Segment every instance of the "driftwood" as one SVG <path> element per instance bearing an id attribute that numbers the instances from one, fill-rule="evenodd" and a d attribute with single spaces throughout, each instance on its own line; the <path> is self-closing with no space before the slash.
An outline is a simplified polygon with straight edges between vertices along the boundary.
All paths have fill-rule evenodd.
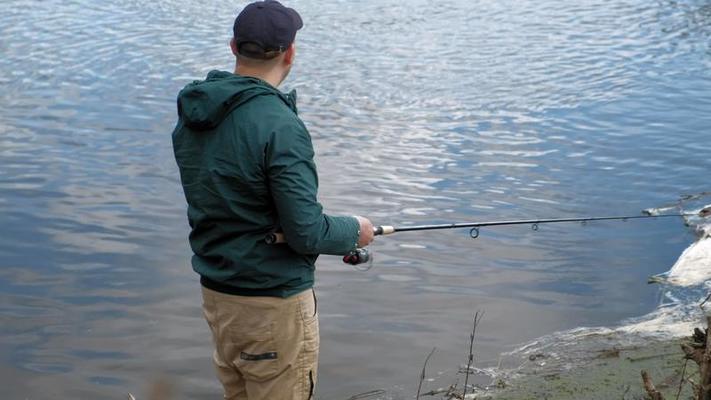
<path id="1" fill-rule="evenodd" d="M 687 359 L 694 361 L 699 367 L 700 379 L 699 383 L 694 387 L 695 397 L 698 400 L 711 400 L 711 338 L 708 327 L 711 326 L 711 316 L 707 316 L 707 328 L 703 331 L 697 328 L 694 331 L 691 342 L 682 344 L 682 348 Z"/>
<path id="2" fill-rule="evenodd" d="M 643 383 L 645 390 L 648 394 L 649 398 L 652 400 L 664 400 L 663 395 L 657 390 L 652 381 L 647 371 L 643 370 L 641 372 Z"/>
<path id="3" fill-rule="evenodd" d="M 691 384 L 693 389 L 694 400 L 711 400 L 711 335 L 709 335 L 709 327 L 711 327 L 711 316 L 706 316 L 707 327 L 703 331 L 699 328 L 695 328 L 690 341 L 681 344 L 681 348 L 685 355 L 685 358 L 692 361 L 698 365 L 699 371 L 699 383 L 695 383 L 690 378 L 686 381 Z M 655 387 L 650 376 L 646 371 L 642 371 L 642 378 L 644 387 L 650 400 L 665 400 L 663 396 Z M 681 385 L 685 382 L 684 372 L 682 372 L 679 391 L 677 394 L 677 400 L 681 391 Z"/>

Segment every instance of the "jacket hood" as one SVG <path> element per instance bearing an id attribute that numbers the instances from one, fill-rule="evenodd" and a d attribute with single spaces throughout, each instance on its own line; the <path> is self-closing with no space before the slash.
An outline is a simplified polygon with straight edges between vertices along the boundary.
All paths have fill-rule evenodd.
<path id="1" fill-rule="evenodd" d="M 279 97 L 296 113 L 295 103 L 296 97 L 295 91 L 285 94 L 263 81 L 257 78 L 241 76 L 222 71 L 211 71 L 203 81 L 194 81 L 181 90 L 178 96 L 178 114 L 188 128 L 199 131 L 210 130 L 218 126 L 231 111 L 255 97 L 265 95 L 275 95 Z"/>

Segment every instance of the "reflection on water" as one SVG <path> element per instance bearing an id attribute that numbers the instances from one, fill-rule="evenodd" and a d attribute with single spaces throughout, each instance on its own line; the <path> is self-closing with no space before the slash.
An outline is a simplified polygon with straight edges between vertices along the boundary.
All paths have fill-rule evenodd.
<path id="1" fill-rule="evenodd" d="M 321 198 L 330 212 L 368 215 L 381 224 L 415 224 L 462 220 L 631 213 L 674 200 L 681 193 L 704 191 L 710 164 L 704 148 L 711 120 L 711 6 L 704 0 L 643 2 L 636 0 L 571 4 L 549 1 L 335 1 L 326 3 L 308 0 L 296 4 L 307 24 L 300 34 L 298 62 L 286 86 L 299 89 L 301 112 L 314 137 L 322 183 Z M 102 2 L 9 0 L 0 5 L 0 219 L 4 232 L 0 247 L 0 377 L 11 398 L 123 396 L 126 391 L 140 392 L 151 375 L 170 375 L 184 398 L 213 398 L 220 393 L 209 362 L 211 344 L 201 315 L 196 276 L 190 271 L 185 208 L 168 137 L 175 120 L 175 94 L 186 83 L 214 68 L 231 69 L 228 47 L 231 21 L 240 5 L 182 0 Z M 694 236 L 673 220 L 546 227 L 535 233 L 524 227 L 482 230 L 480 239 L 469 240 L 465 232 L 405 233 L 377 240 L 375 268 L 365 273 L 348 270 L 335 258 L 320 259 L 318 282 L 323 317 L 320 398 L 345 398 L 354 393 L 384 387 L 396 398 L 409 396 L 422 359 L 434 345 L 439 349 L 430 363 L 432 370 L 451 371 L 460 361 L 471 314 L 476 309 L 487 310 L 478 346 L 482 363 L 522 342 L 556 331 L 583 325 L 609 325 L 654 309 L 658 294 L 645 277 L 667 270 Z"/>

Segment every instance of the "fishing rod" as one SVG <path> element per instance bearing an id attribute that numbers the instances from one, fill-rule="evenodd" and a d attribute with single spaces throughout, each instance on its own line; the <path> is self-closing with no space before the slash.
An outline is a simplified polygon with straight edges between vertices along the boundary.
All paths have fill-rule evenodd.
<path id="1" fill-rule="evenodd" d="M 473 222 L 420 225 L 398 227 L 386 225 L 374 227 L 374 236 L 387 235 L 399 232 L 405 232 L 452 229 L 470 228 L 469 234 L 471 238 L 478 238 L 480 234 L 480 228 L 484 227 L 518 225 L 531 225 L 532 230 L 537 231 L 540 224 L 561 223 L 580 222 L 584 224 L 588 222 L 597 221 L 609 221 L 613 220 L 626 221 L 635 219 L 668 218 L 683 218 L 697 216 L 706 217 L 706 208 L 698 213 L 661 214 L 656 215 L 644 210 L 643 215 L 609 216 L 581 217 L 567 218 L 532 219 Z M 353 265 L 369 262 L 371 258 L 368 250 L 364 248 L 359 248 L 352 251 L 343 257 L 343 262 Z M 265 238 L 266 244 L 273 244 L 286 243 L 285 235 L 281 232 L 269 233 Z"/>

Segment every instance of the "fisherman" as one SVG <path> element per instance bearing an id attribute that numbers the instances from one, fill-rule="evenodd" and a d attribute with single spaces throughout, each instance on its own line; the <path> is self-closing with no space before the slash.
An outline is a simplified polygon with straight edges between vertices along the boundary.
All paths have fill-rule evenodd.
<path id="1" fill-rule="evenodd" d="M 316 382 L 319 336 L 314 279 L 314 264 L 319 254 L 344 255 L 373 241 L 373 226 L 367 218 L 325 215 L 317 199 L 318 181 L 310 135 L 297 114 L 295 91 L 287 94 L 276 89 L 288 74 L 296 57 L 295 36 L 303 24 L 298 12 L 275 1 L 259 1 L 246 6 L 235 19 L 230 47 L 236 59 L 235 72 L 211 71 L 205 80 L 190 83 L 178 95 L 178 122 L 172 136 L 174 150 L 188 207 L 193 268 L 201 277 L 204 315 L 212 332 L 215 348 L 213 357 L 226 399 L 304 400 L 312 398 Z M 274 231 L 282 231 L 287 244 L 267 244 L 263 238 Z"/>

